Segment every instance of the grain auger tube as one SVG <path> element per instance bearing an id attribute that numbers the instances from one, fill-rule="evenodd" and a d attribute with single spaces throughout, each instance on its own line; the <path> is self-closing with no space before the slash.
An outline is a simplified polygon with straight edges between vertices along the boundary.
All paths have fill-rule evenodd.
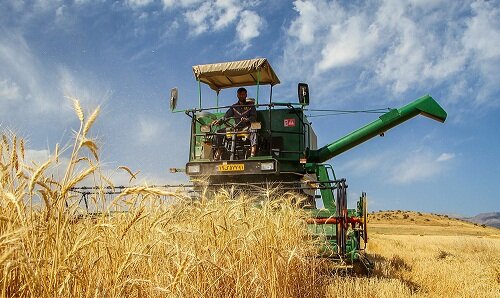
<path id="1" fill-rule="evenodd" d="M 388 130 L 420 114 L 428 117 L 437 121 L 444 122 L 447 116 L 447 114 L 435 100 L 431 96 L 426 95 L 410 103 L 399 109 L 392 109 L 378 118 L 377 120 L 317 150 L 308 150 L 306 154 L 308 162 L 317 163 L 322 163 L 376 136 L 383 134 Z"/>

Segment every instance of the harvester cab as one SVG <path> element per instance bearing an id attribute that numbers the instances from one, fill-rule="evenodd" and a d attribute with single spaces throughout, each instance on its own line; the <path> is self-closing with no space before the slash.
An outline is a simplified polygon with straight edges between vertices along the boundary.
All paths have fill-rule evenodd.
<path id="1" fill-rule="evenodd" d="M 267 59 L 256 59 L 192 66 L 199 90 L 198 108 L 177 111 L 178 90 L 174 88 L 171 92 L 170 107 L 173 112 L 183 112 L 191 118 L 189 160 L 184 170 L 195 186 L 212 187 L 235 186 L 242 189 L 253 189 L 257 186 L 279 185 L 283 191 L 292 191 L 305 196 L 304 206 L 311 215 L 307 221 L 310 231 L 325 240 L 320 255 L 345 260 L 353 264 L 360 263 L 367 269 L 370 265 L 363 252 L 368 240 L 367 227 L 367 196 L 363 192 L 355 208 L 347 209 L 347 184 L 345 179 L 338 179 L 333 170 L 326 162 L 336 156 L 420 114 L 444 122 L 448 115 L 431 96 L 424 96 L 399 109 L 391 109 L 373 122 L 325 146 L 318 148 L 316 135 L 306 114 L 310 99 L 308 84 L 298 83 L 298 100 L 294 102 L 277 102 L 272 99 L 272 88 L 280 82 Z M 254 102 L 244 102 L 240 100 L 233 106 L 219 106 L 219 93 L 224 89 L 245 86 L 256 86 L 256 97 Z M 207 84 L 216 93 L 216 106 L 207 108 L 202 106 L 201 84 Z M 269 102 L 264 102 L 259 98 L 260 88 L 265 85 L 270 85 Z M 245 113 L 255 111 L 254 117 Z M 256 151 L 251 150 L 256 144 Z"/>
<path id="2" fill-rule="evenodd" d="M 209 179 L 209 185 L 239 183 L 298 182 L 304 171 L 304 161 L 306 149 L 316 149 L 316 137 L 304 113 L 304 108 L 309 100 L 307 84 L 301 84 L 299 88 L 301 103 L 275 103 L 272 98 L 272 88 L 280 82 L 274 71 L 266 59 L 253 59 L 240 61 L 193 66 L 193 71 L 199 87 L 204 83 L 216 92 L 216 107 L 203 107 L 200 90 L 198 108 L 183 110 L 191 119 L 191 131 L 189 161 L 186 166 L 186 172 L 194 182 L 202 178 Z M 256 99 L 245 98 L 230 106 L 219 106 L 219 95 L 223 89 L 240 87 L 256 86 Z M 260 97 L 261 88 L 266 85 L 270 87 L 269 101 L 264 103 Z M 171 109 L 176 112 L 177 90 L 173 89 L 171 93 Z"/>

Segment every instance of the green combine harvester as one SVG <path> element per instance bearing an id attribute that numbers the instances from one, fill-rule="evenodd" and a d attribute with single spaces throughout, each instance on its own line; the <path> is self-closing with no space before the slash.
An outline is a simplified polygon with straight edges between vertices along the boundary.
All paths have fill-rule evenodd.
<path id="1" fill-rule="evenodd" d="M 274 102 L 272 96 L 272 87 L 281 83 L 266 59 L 247 60 L 213 64 L 199 65 L 193 67 L 195 77 L 198 82 L 199 94 L 198 108 L 183 110 L 177 110 L 178 89 L 171 89 L 170 107 L 173 112 L 183 112 L 191 118 L 191 126 L 189 160 L 184 169 L 171 171 L 185 171 L 196 188 L 215 188 L 232 186 L 244 190 L 250 190 L 271 185 L 278 186 L 285 191 L 291 191 L 301 194 L 305 199 L 303 206 L 311 216 L 307 221 L 310 231 L 326 240 L 321 250 L 321 256 L 341 259 L 354 266 L 359 265 L 369 270 L 372 263 L 365 257 L 364 250 L 368 241 L 367 226 L 367 196 L 363 193 L 354 209 L 347 209 L 347 188 L 346 179 L 337 179 L 331 165 L 325 163 L 338 155 L 420 114 L 441 122 L 445 121 L 447 114 L 431 96 L 424 96 L 399 109 L 392 109 L 371 123 L 325 146 L 318 148 L 316 135 L 306 114 L 309 103 L 309 93 L 308 84 L 298 83 L 298 102 Z M 256 98 L 253 102 L 256 108 L 256 120 L 242 130 L 237 118 L 224 118 L 225 112 L 230 106 L 219 106 L 219 94 L 222 89 L 254 85 L 256 89 Z M 201 87 L 202 82 L 216 92 L 216 106 L 204 108 L 202 104 Z M 259 89 L 265 85 L 270 85 L 269 102 L 259 101 Z M 249 139 L 252 132 L 257 137 L 257 148 L 255 156 L 251 156 L 251 147 Z M 236 100 L 235 91 L 229 95 Z"/>

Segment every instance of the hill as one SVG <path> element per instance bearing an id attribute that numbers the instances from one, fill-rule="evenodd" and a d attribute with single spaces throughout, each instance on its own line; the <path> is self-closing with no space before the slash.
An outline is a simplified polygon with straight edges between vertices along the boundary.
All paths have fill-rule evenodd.
<path id="1" fill-rule="evenodd" d="M 433 214 L 412 211 L 390 210 L 384 211 L 374 212 L 368 215 L 368 222 L 371 233 L 386 234 L 411 235 L 431 235 L 454 236 L 462 236 L 466 235 L 475 236 L 485 236 L 496 235 L 500 236 L 500 229 L 493 227 L 485 226 L 462 219 L 453 218 L 447 215 Z"/>
<path id="2" fill-rule="evenodd" d="M 493 227 L 500 228 L 500 212 L 490 212 L 488 213 L 482 213 L 477 215 L 473 217 L 463 218 L 465 220 L 482 225 L 482 224 Z"/>

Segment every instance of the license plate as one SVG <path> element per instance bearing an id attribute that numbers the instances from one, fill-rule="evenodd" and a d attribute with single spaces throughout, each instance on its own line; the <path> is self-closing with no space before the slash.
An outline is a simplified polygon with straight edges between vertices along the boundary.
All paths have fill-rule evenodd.
<path id="1" fill-rule="evenodd" d="M 244 164 L 223 164 L 221 165 L 217 165 L 217 171 L 221 172 L 232 171 L 244 171 Z"/>

